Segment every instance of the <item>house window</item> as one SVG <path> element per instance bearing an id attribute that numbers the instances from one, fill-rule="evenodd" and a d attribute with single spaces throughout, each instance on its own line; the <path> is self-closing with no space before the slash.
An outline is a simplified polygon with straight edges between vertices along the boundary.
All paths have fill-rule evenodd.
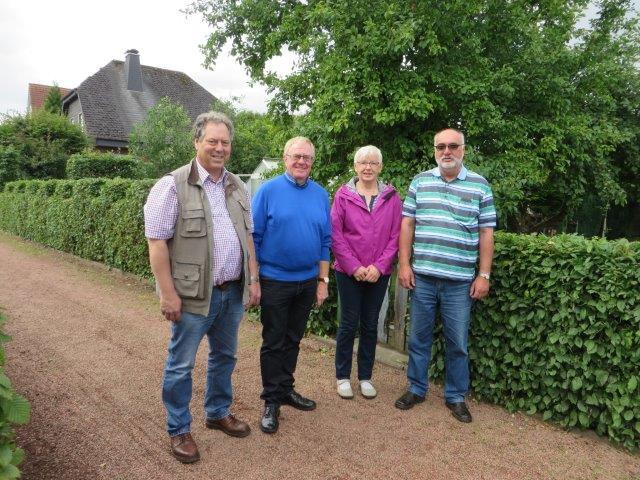
<path id="1" fill-rule="evenodd" d="M 83 115 L 82 113 L 78 113 L 77 118 L 77 124 L 79 125 L 84 129 L 85 127 Z"/>

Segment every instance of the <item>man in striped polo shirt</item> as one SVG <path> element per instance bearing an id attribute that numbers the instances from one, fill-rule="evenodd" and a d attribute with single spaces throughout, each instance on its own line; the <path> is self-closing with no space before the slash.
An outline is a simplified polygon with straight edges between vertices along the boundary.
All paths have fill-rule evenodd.
<path id="1" fill-rule="evenodd" d="M 408 345 L 409 357 L 407 373 L 410 388 L 394 403 L 397 408 L 405 410 L 423 402 L 428 389 L 428 369 L 430 361 L 436 312 L 439 307 L 445 338 L 445 383 L 444 392 L 446 404 L 457 420 L 468 423 L 473 420 L 465 402 L 465 396 L 469 387 L 468 332 L 472 302 L 488 295 L 490 274 L 494 247 L 493 230 L 496 225 L 496 216 L 491 188 L 486 179 L 464 167 L 464 135 L 456 129 L 444 129 L 434 136 L 435 158 L 438 166 L 414 177 L 404 200 L 399 249 L 399 281 L 402 286 L 411 290 L 411 332 Z"/>

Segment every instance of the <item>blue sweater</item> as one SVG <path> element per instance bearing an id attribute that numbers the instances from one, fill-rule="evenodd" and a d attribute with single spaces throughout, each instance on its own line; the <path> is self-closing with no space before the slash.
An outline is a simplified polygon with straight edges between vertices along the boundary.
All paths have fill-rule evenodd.
<path id="1" fill-rule="evenodd" d="M 328 192 L 310 179 L 301 187 L 284 174 L 265 183 L 259 188 L 252 201 L 254 228 L 253 235 L 257 258 L 260 265 L 260 275 L 271 279 L 283 281 L 297 281 L 309 279 L 318 275 L 318 261 L 329 261 L 329 251 L 331 244 L 331 228 Z"/>

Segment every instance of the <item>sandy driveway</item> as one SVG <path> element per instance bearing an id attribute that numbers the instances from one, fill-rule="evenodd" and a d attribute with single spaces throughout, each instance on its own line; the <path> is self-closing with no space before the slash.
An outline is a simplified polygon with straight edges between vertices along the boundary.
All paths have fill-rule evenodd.
<path id="1" fill-rule="evenodd" d="M 334 393 L 333 350 L 312 339 L 304 340 L 297 375 L 297 389 L 318 401 L 318 410 L 305 413 L 283 406 L 279 433 L 269 437 L 258 430 L 261 411 L 258 357 L 260 330 L 258 324 L 243 320 L 234 382 L 236 399 L 233 411 L 252 425 L 252 435 L 241 440 L 204 428 L 202 408 L 205 345 L 201 348 L 194 377 L 193 432 L 203 459 L 194 465 L 181 465 L 170 456 L 159 392 L 169 324 L 161 320 L 154 294 L 148 285 L 63 254 L 47 250 L 0 233 L 0 304 L 9 319 L 6 329 L 15 339 L 7 345 L 7 370 L 16 387 L 32 404 L 32 422 L 18 430 L 18 442 L 28 453 L 22 468 L 25 479 L 440 479 L 640 479 L 640 457 L 629 454 L 592 435 L 564 431 L 521 414 L 512 415 L 499 407 L 471 402 L 474 423 L 459 424 L 444 408 L 441 389 L 434 386 L 425 403 L 407 412 L 394 409 L 393 402 L 406 386 L 403 371 L 377 364 L 373 375 L 380 394 L 375 400 L 342 400 Z"/>

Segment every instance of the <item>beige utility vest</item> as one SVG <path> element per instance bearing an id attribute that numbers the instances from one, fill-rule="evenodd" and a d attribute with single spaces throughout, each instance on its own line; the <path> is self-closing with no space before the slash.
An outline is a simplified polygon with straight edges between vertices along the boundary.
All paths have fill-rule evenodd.
<path id="1" fill-rule="evenodd" d="M 167 242 L 170 256 L 172 277 L 176 291 L 181 298 L 183 310 L 195 314 L 208 315 L 213 287 L 212 263 L 214 238 L 212 217 L 210 205 L 199 176 L 195 158 L 189 163 L 169 173 L 174 177 L 179 207 L 174 237 Z M 225 203 L 241 246 L 243 259 L 242 278 L 244 305 L 249 301 L 248 286 L 250 278 L 248 267 L 249 263 L 247 240 L 251 223 L 250 214 L 244 183 L 235 175 L 227 172 L 225 191 Z"/>

